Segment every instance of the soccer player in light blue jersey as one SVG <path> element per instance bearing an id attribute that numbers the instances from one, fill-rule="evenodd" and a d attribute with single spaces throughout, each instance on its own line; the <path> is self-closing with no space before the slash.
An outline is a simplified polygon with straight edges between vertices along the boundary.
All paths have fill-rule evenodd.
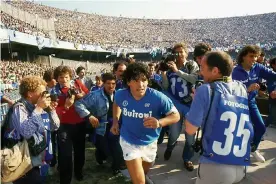
<path id="1" fill-rule="evenodd" d="M 180 117 L 178 112 L 171 100 L 162 93 L 156 90 L 147 87 L 150 76 L 146 65 L 139 63 L 133 63 L 128 66 L 123 76 L 123 81 L 127 84 L 128 88 L 117 91 L 115 95 L 113 106 L 113 124 L 111 131 L 113 134 L 118 135 L 120 130 L 120 144 L 122 148 L 125 161 L 132 180 L 133 184 L 149 183 L 148 178 L 146 175 L 155 160 L 157 148 L 157 141 L 162 127 L 179 121 Z M 119 120 L 121 114 L 122 122 L 121 129 L 119 129 Z"/>
<path id="2" fill-rule="evenodd" d="M 201 74 L 204 78 L 205 84 L 201 85 L 197 90 L 190 109 L 186 117 L 185 126 L 186 124 L 186 133 L 193 135 L 200 126 L 202 130 L 202 136 L 201 140 L 196 141 L 195 145 L 199 145 L 202 151 L 199 163 L 198 174 L 196 184 L 230 184 L 239 182 L 244 178 L 245 174 L 246 168 L 250 163 L 251 142 L 254 134 L 249 112 L 247 91 L 245 85 L 238 81 L 232 81 L 230 77 L 233 69 L 233 63 L 231 58 L 226 52 L 210 52 L 204 56 L 201 66 Z"/>

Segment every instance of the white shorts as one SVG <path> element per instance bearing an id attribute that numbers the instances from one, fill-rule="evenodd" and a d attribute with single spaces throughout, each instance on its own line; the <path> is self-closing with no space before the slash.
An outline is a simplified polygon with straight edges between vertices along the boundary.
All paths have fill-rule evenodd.
<path id="1" fill-rule="evenodd" d="M 157 152 L 157 140 L 152 143 L 148 145 L 134 145 L 127 142 L 121 137 L 120 138 L 120 144 L 123 152 L 124 160 L 127 161 L 133 160 L 138 158 L 142 158 L 143 161 L 148 162 L 150 163 L 155 161 L 156 156 Z"/>

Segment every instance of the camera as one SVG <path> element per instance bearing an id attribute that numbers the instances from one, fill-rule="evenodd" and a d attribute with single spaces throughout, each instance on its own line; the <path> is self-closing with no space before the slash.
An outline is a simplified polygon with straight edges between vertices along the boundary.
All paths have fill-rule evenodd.
<path id="1" fill-rule="evenodd" d="M 57 102 L 58 100 L 58 95 L 56 94 L 50 94 L 51 101 L 53 102 Z"/>
<path id="2" fill-rule="evenodd" d="M 203 80 L 199 80 L 195 82 L 195 89 L 196 89 L 201 86 L 204 82 Z"/>
<path id="3" fill-rule="evenodd" d="M 173 48 L 169 48 L 165 54 L 165 55 L 162 56 L 162 61 L 160 63 L 159 70 L 164 71 L 168 71 L 169 69 L 169 68 L 167 63 L 170 61 L 174 61 L 175 62 L 178 56 L 178 53 L 174 53 L 172 49 Z"/>
<path id="4" fill-rule="evenodd" d="M 50 94 L 50 97 L 51 101 L 56 102 L 58 101 L 58 95 L 56 94 Z M 48 91 L 44 91 L 42 94 L 43 97 L 45 95 L 48 94 L 50 93 Z"/>
<path id="5" fill-rule="evenodd" d="M 73 95 L 75 95 L 79 93 L 77 89 L 75 88 L 70 88 L 67 93 L 67 95 L 70 99 Z"/>
<path id="6" fill-rule="evenodd" d="M 197 138 L 193 144 L 192 143 L 192 147 L 197 154 L 200 150 L 201 152 L 202 147 L 202 143 L 201 139 Z"/>
<path id="7" fill-rule="evenodd" d="M 261 83 L 259 84 L 260 88 L 260 91 L 266 91 L 267 89 L 267 85 L 265 83 Z"/>

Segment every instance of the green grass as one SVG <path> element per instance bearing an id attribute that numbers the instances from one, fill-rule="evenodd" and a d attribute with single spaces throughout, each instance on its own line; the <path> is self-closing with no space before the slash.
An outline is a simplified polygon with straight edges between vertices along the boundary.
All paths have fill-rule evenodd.
<path id="1" fill-rule="evenodd" d="M 110 163 L 109 159 L 108 162 L 102 165 L 98 165 L 96 162 L 94 154 L 95 152 L 95 148 L 92 144 L 88 142 L 86 145 L 86 159 L 85 164 L 83 169 L 84 179 L 82 182 L 77 182 L 74 178 L 73 176 L 71 184 L 131 184 L 131 183 L 128 178 L 125 178 L 125 177 L 121 175 L 113 176 Z M 46 184 L 54 184 L 59 183 L 59 177 L 58 172 L 54 171 L 56 172 L 52 175 L 47 177 L 47 179 Z"/>

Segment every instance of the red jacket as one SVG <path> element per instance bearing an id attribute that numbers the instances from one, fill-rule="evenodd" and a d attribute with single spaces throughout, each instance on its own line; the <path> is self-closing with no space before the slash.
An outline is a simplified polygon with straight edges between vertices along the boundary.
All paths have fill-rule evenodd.
<path id="1" fill-rule="evenodd" d="M 58 98 L 58 107 L 57 105 L 56 111 L 59 117 L 60 121 L 60 123 L 65 124 L 75 124 L 80 123 L 84 121 L 84 118 L 81 118 L 76 111 L 74 105 L 72 105 L 67 111 L 64 106 L 67 97 L 67 93 L 69 89 L 70 88 L 64 87 L 60 89 L 60 94 Z M 84 86 L 80 80 L 75 80 L 75 87 L 78 89 L 80 89 L 87 94 L 89 93 L 89 90 Z"/>

